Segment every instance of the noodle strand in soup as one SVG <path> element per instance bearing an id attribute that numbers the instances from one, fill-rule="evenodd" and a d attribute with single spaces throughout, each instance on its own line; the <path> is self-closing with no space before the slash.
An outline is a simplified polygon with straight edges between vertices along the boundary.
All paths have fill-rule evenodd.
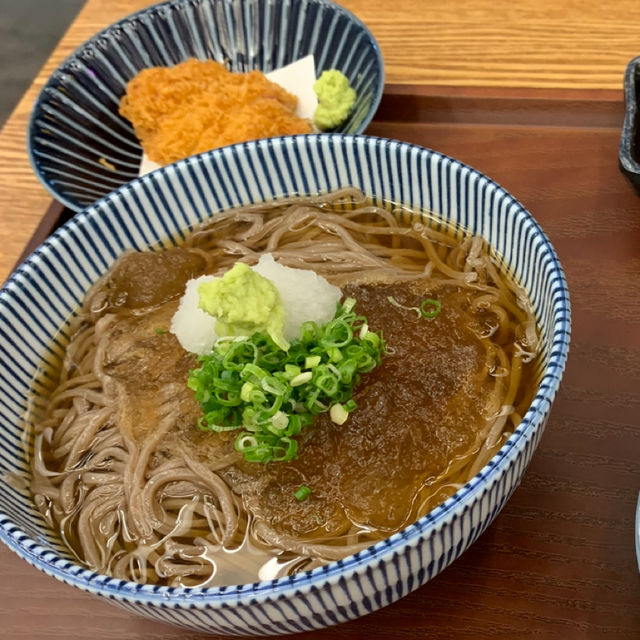
<path id="1" fill-rule="evenodd" d="M 399 208 L 374 206 L 363 194 L 350 187 L 321 197 L 285 200 L 224 212 L 193 232 L 181 247 L 165 251 L 124 254 L 89 292 L 69 331 L 71 338 L 45 413 L 32 416 L 36 431 L 32 491 L 40 511 L 80 562 L 96 571 L 140 583 L 199 586 L 252 582 L 314 567 L 359 551 L 423 516 L 465 484 L 493 456 L 517 426 L 532 399 L 539 342 L 533 311 L 519 287 L 497 268 L 483 240 L 446 229 L 437 220 Z M 323 415 L 299 439 L 299 459 L 284 463 L 246 463 L 233 446 L 233 433 L 204 433 L 196 427 L 201 412 L 185 382 L 196 361 L 166 330 L 188 279 L 207 273 L 220 274 L 241 260 L 254 265 L 265 252 L 285 266 L 314 270 L 357 300 L 358 313 L 366 315 L 370 326 L 384 332 L 388 350 L 379 367 L 365 376 L 354 392 L 358 407 L 340 428 Z M 442 312 L 432 319 L 416 314 L 422 301 L 436 299 Z M 310 498 L 299 502 L 292 496 L 302 484 L 312 488 Z"/>

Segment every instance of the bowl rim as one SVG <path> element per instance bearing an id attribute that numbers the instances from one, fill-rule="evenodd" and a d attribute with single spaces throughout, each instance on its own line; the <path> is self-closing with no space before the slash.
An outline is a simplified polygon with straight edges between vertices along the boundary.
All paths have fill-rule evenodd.
<path id="1" fill-rule="evenodd" d="M 638 85 L 637 73 L 640 68 L 640 55 L 630 60 L 625 71 L 624 82 L 625 114 L 621 134 L 618 155 L 620 167 L 630 180 L 634 182 L 640 180 L 640 163 L 634 158 L 633 149 L 633 142 L 637 127 L 638 107 L 637 93 Z"/>
<path id="2" fill-rule="evenodd" d="M 131 13 L 102 29 L 80 45 L 62 61 L 49 77 L 37 96 L 30 110 L 27 126 L 26 142 L 28 159 L 32 170 L 43 187 L 56 199 L 66 207 L 76 212 L 80 212 L 86 207 L 51 184 L 40 165 L 36 153 L 35 137 L 36 133 L 36 118 L 40 117 L 40 110 L 48 91 L 60 76 L 64 75 L 69 67 L 76 61 L 87 48 L 97 43 L 100 38 L 111 37 L 113 31 L 142 16 L 169 10 L 174 7 L 186 4 L 200 4 L 206 2 L 213 4 L 230 2 L 234 0 L 164 0 L 160 2 Z M 381 101 L 385 83 L 385 72 L 384 61 L 377 40 L 367 25 L 351 11 L 333 0 L 306 0 L 306 2 L 329 7 L 338 13 L 346 16 L 365 32 L 371 44 L 380 72 L 380 76 L 368 111 L 357 133 L 347 135 L 361 135 L 373 119 Z M 276 2 L 282 4 L 290 4 L 293 0 L 263 0 L 267 2 Z"/>
<path id="3" fill-rule="evenodd" d="M 273 148 L 298 140 L 313 147 L 325 143 L 342 146 L 372 143 L 383 146 L 395 145 L 437 158 L 439 163 L 451 163 L 484 179 L 499 191 L 501 196 L 532 224 L 534 231 L 544 245 L 551 265 L 557 301 L 553 313 L 550 333 L 552 338 L 548 364 L 543 369 L 537 391 L 519 426 L 503 446 L 477 474 L 450 498 L 418 520 L 389 537 L 355 554 L 312 570 L 277 579 L 240 585 L 199 588 L 170 587 L 138 584 L 100 574 L 61 557 L 51 549 L 46 549 L 29 537 L 0 509 L 0 539 L 25 560 L 40 570 L 80 589 L 120 601 L 163 606 L 179 606 L 191 608 L 218 607 L 276 600 L 287 594 L 303 593 L 366 571 L 377 564 L 384 564 L 398 555 L 398 550 L 404 546 L 414 547 L 449 524 L 472 506 L 475 497 L 495 486 L 517 461 L 521 452 L 544 425 L 560 383 L 568 355 L 571 329 L 571 314 L 568 288 L 565 276 L 554 247 L 532 214 L 509 192 L 483 173 L 448 155 L 414 144 L 393 139 L 371 136 L 324 133 L 280 137 L 251 141 L 212 150 L 179 161 L 133 180 L 89 206 L 60 228 L 32 253 L 10 277 L 0 291 L 0 303 L 5 304 L 6 290 L 18 286 L 28 265 L 39 261 L 39 255 L 68 233 L 68 229 L 79 223 L 104 216 L 99 205 L 105 200 L 121 197 L 121 192 L 132 190 L 153 180 L 162 182 L 166 175 L 228 154 L 243 155 L 246 151 L 262 145 Z"/>
<path id="4" fill-rule="evenodd" d="M 635 544 L 636 560 L 638 567 L 639 572 L 640 570 L 640 493 L 636 503 L 636 509 L 634 523 L 634 532 Z"/>

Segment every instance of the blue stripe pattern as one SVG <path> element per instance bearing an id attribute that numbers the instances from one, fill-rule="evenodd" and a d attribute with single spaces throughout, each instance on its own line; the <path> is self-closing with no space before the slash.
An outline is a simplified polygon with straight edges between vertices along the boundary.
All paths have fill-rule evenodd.
<path id="1" fill-rule="evenodd" d="M 73 53 L 52 75 L 36 101 L 28 129 L 27 143 L 32 167 L 43 185 L 60 201 L 73 210 L 79 211 L 137 176 L 142 150 L 129 122 L 118 114 L 118 107 L 129 80 L 145 67 L 173 65 L 191 57 L 223 61 L 233 71 L 274 70 L 310 54 L 314 55 L 318 76 L 324 69 L 338 68 L 348 77 L 357 94 L 356 102 L 348 119 L 335 132 L 353 134 L 362 133 L 373 117 L 381 98 L 384 81 L 383 61 L 376 41 L 365 25 L 350 12 L 329 0 L 169 0 L 131 15 L 99 33 Z"/>
<path id="2" fill-rule="evenodd" d="M 493 181 L 462 163 L 430 150 L 400 142 L 369 137 L 325 134 L 268 139 L 227 147 L 184 160 L 128 184 L 82 212 L 47 240 L 9 280 L 0 294 L 0 538 L 19 555 L 48 574 L 91 593 L 99 594 L 133 612 L 196 630 L 234 634 L 280 634 L 314 629 L 355 618 L 392 602 L 425 583 L 458 557 L 491 523 L 517 485 L 541 437 L 567 359 L 570 329 L 570 308 L 565 278 L 554 249 L 534 219 L 513 197 Z M 362 552 L 312 571 L 264 583 L 187 591 L 177 588 L 137 585 L 90 572 L 78 565 L 42 522 L 27 491 L 29 476 L 26 463 L 29 442 L 21 416 L 40 358 L 54 366 L 61 357 L 65 334 L 52 340 L 90 286 L 124 249 L 178 244 L 184 232 L 223 209 L 296 194 L 313 195 L 351 184 L 378 199 L 431 210 L 446 224 L 478 234 L 490 242 L 497 257 L 528 292 L 541 328 L 543 343 L 539 388 L 520 426 L 495 457 L 472 480 L 445 503 L 403 531 Z M 48 301 L 46 314 L 33 309 L 33 302 Z M 7 474 L 22 481 L 7 483 Z"/>

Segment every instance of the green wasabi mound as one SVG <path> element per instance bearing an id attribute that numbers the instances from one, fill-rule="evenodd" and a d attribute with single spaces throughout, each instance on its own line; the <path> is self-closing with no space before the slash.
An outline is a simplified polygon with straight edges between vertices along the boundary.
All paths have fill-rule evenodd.
<path id="1" fill-rule="evenodd" d="M 217 336 L 249 336 L 259 332 L 267 333 L 279 348 L 287 351 L 290 343 L 284 338 L 285 311 L 277 288 L 271 281 L 250 268 L 246 263 L 238 262 L 220 278 L 201 283 L 198 287 L 199 302 L 198 307 L 207 313 L 217 318 L 215 329 Z"/>
<path id="2" fill-rule="evenodd" d="M 318 105 L 314 114 L 314 122 L 317 127 L 322 130 L 334 129 L 344 122 L 347 118 L 356 98 L 356 93 L 350 86 L 347 77 L 338 70 L 333 69 L 324 71 L 315 83 L 313 87 L 318 99 Z"/>

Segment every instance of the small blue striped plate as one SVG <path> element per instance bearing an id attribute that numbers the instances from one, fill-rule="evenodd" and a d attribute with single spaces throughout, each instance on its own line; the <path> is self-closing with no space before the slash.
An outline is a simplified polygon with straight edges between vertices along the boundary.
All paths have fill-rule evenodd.
<path id="1" fill-rule="evenodd" d="M 76 216 L 43 244 L 9 280 L 0 294 L 0 539 L 19 555 L 49 575 L 143 615 L 200 631 L 245 635 L 282 634 L 316 629 L 352 619 L 394 602 L 434 577 L 469 547 L 491 523 L 518 484 L 541 437 L 567 360 L 570 328 L 570 309 L 565 277 L 553 247 L 535 220 L 512 195 L 484 175 L 449 157 L 410 144 L 369 137 L 322 134 L 268 139 L 222 148 L 178 162 L 127 184 Z M 80 565 L 42 521 L 29 492 L 29 441 L 23 421 L 36 369 L 44 357 L 53 364 L 63 356 L 54 338 L 90 287 L 125 249 L 178 245 L 187 230 L 227 208 L 294 195 L 313 195 L 352 185 L 377 199 L 398 202 L 418 211 L 432 211 L 457 228 L 464 228 L 486 239 L 528 294 L 541 329 L 543 348 L 539 370 L 540 382 L 531 405 L 518 428 L 489 463 L 454 496 L 409 527 L 370 548 L 317 569 L 268 582 L 193 590 L 130 583 L 98 574 Z"/>
<path id="2" fill-rule="evenodd" d="M 383 61 L 376 41 L 365 25 L 353 14 L 329 0 L 169 0 L 136 13 L 103 30 L 79 48 L 53 73 L 34 105 L 28 130 L 27 143 L 32 167 L 45 188 L 65 206 L 78 211 L 138 176 L 142 150 L 130 123 L 117 112 L 129 80 L 145 67 L 174 65 L 189 58 L 225 62 L 232 71 L 260 70 L 266 73 L 313 54 L 317 76 L 325 69 L 338 69 L 348 77 L 357 97 L 349 117 L 335 132 L 353 134 L 363 132 L 373 117 L 380 101 L 384 83 Z"/>

